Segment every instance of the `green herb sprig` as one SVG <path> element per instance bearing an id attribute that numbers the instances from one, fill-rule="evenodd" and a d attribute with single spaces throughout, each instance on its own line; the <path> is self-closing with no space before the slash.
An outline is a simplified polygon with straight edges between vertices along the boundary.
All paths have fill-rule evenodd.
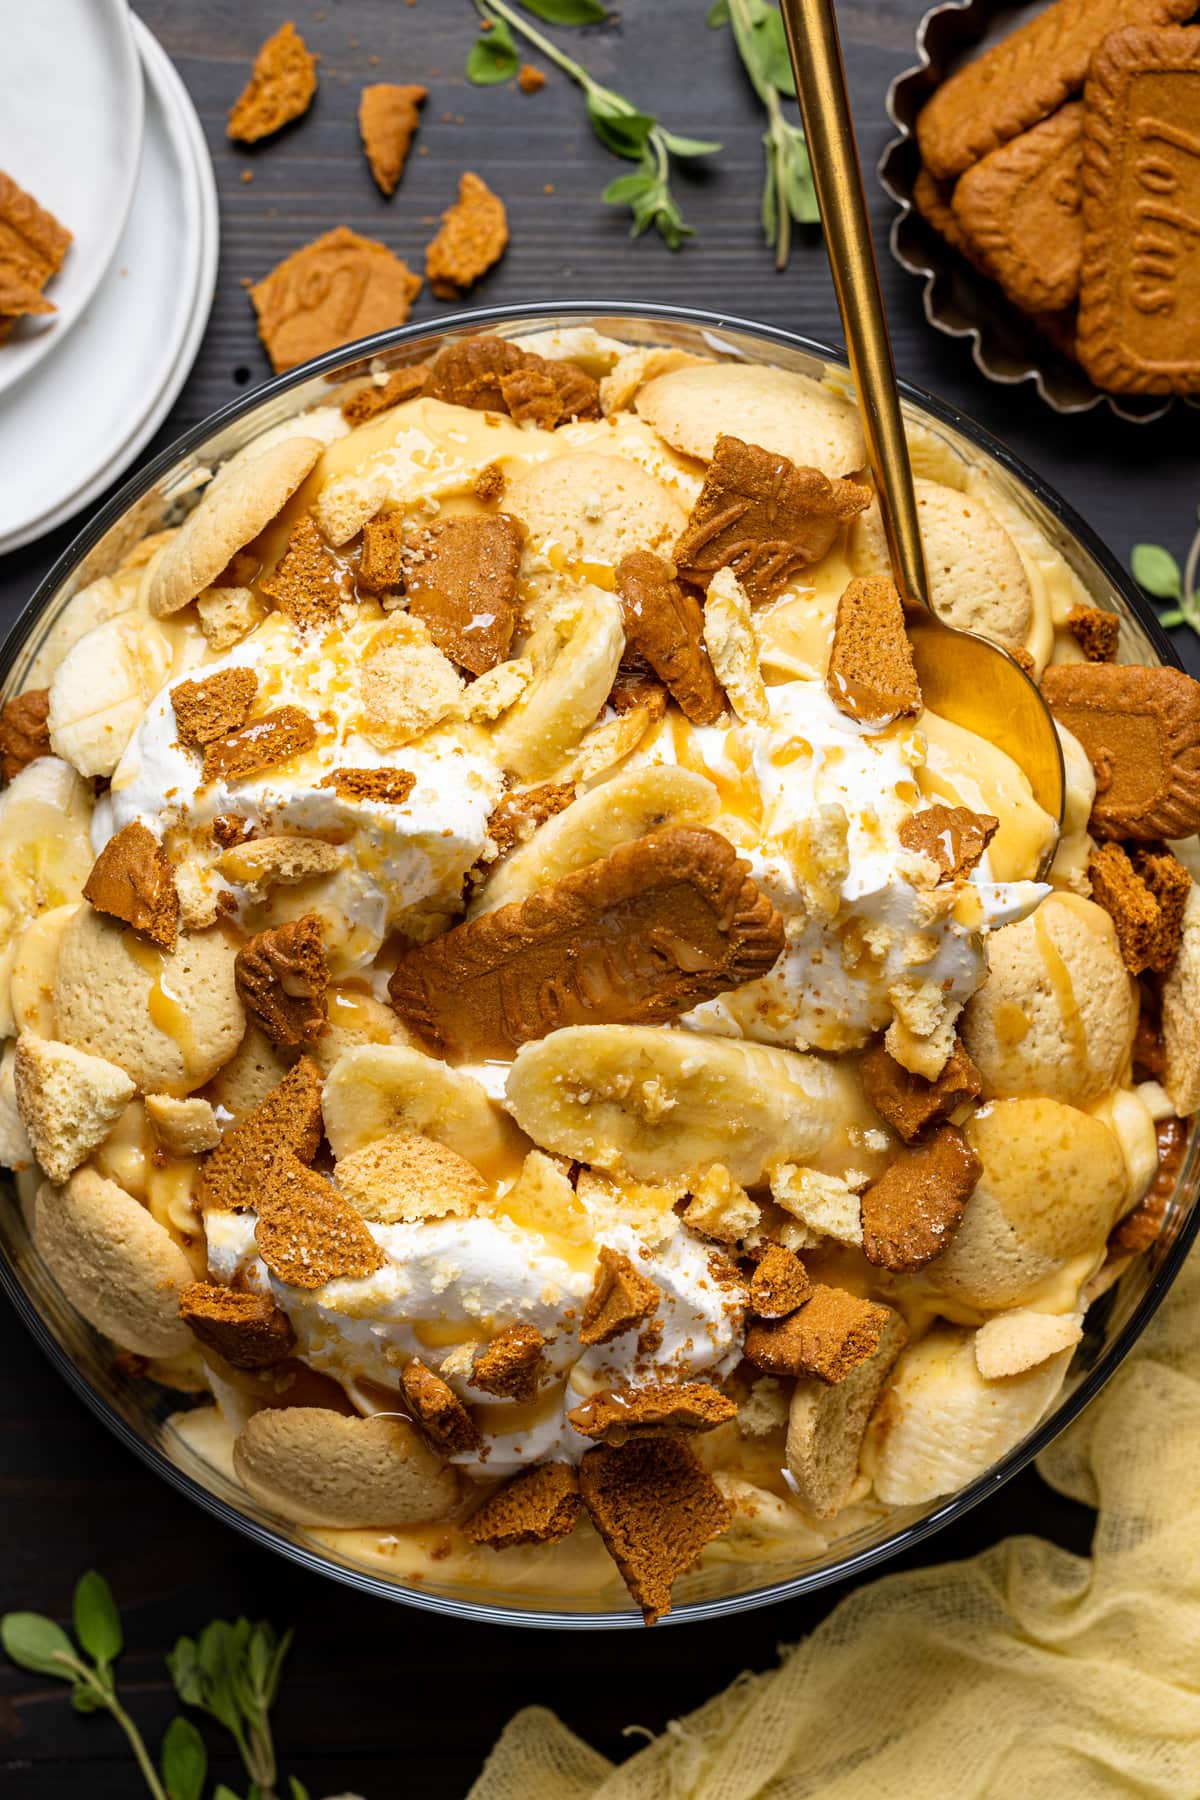
<path id="1" fill-rule="evenodd" d="M 118 1698 L 113 1667 L 125 1646 L 120 1620 L 108 1583 L 94 1570 L 81 1577 L 74 1592 L 73 1621 L 77 1644 L 53 1619 L 31 1612 L 12 1612 L 0 1619 L 0 1642 L 10 1659 L 24 1669 L 70 1683 L 73 1708 L 84 1714 L 107 1710 L 125 1734 L 150 1794 L 157 1800 L 199 1800 L 207 1770 L 207 1754 L 195 1728 L 182 1718 L 174 1719 L 163 1739 L 161 1779 L 139 1730 Z"/>
<path id="2" fill-rule="evenodd" d="M 795 99 L 795 83 L 779 8 L 765 0 L 714 0 L 706 19 L 712 29 L 730 25 L 742 64 L 767 115 L 769 125 L 763 136 L 765 172 L 761 211 L 765 239 L 776 251 L 776 268 L 783 270 L 789 261 L 792 223 L 808 224 L 819 223 L 819 210 L 803 129 L 784 118 L 782 98 Z"/>
<path id="3" fill-rule="evenodd" d="M 582 89 L 590 122 L 597 137 L 612 154 L 638 164 L 637 172 L 613 180 L 602 193 L 605 203 L 628 207 L 632 216 L 631 235 L 636 237 L 653 226 L 672 250 L 678 250 L 686 238 L 694 234 L 670 188 L 671 157 L 697 157 L 717 153 L 721 144 L 672 132 L 621 95 L 599 83 L 582 64 L 567 55 L 502 0 L 472 0 L 486 28 L 467 57 L 467 78 L 482 86 L 510 80 L 519 72 L 519 55 L 512 34 L 515 30 Z M 560 24 L 590 24 L 608 16 L 594 0 L 523 0 L 528 12 Z"/>
<path id="4" fill-rule="evenodd" d="M 1176 603 L 1169 611 L 1160 614 L 1160 624 L 1169 629 L 1185 623 L 1200 636 L 1200 528 L 1192 539 L 1182 572 L 1174 556 L 1163 545 L 1139 544 L 1133 548 L 1131 566 L 1135 579 L 1153 598 Z M 1200 520 L 1200 507 L 1196 514 Z"/>
<path id="5" fill-rule="evenodd" d="M 252 1784 L 251 1800 L 275 1800 L 277 1768 L 269 1715 L 278 1693 L 284 1663 L 293 1638 L 289 1631 L 280 1638 L 268 1622 L 214 1620 L 196 1639 L 181 1636 L 166 1661 L 177 1695 L 187 1704 L 204 1711 L 231 1733 Z"/>
<path id="6" fill-rule="evenodd" d="M 120 1618 L 109 1585 L 93 1570 L 80 1578 L 72 1606 L 75 1641 L 52 1619 L 36 1613 L 14 1612 L 0 1617 L 0 1646 L 19 1667 L 69 1683 L 73 1707 L 82 1714 L 107 1711 L 124 1732 L 152 1800 L 203 1800 L 208 1774 L 208 1750 L 193 1721 L 181 1715 L 172 1719 L 163 1736 L 157 1768 L 138 1727 L 118 1698 L 114 1667 L 125 1645 Z M 279 1800 L 277 1764 L 269 1716 L 278 1692 L 292 1633 L 279 1636 L 269 1623 L 213 1621 L 196 1639 L 181 1637 L 166 1661 L 178 1698 L 206 1713 L 231 1732 L 250 1782 L 246 1800 Z M 287 1787 L 288 1800 L 310 1800 L 303 1784 L 293 1776 Z M 240 1800 L 227 1785 L 218 1782 L 211 1800 Z"/>

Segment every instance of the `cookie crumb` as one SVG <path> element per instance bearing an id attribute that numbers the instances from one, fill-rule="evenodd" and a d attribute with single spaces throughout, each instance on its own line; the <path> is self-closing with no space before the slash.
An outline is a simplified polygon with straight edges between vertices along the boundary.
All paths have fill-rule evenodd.
<path id="1" fill-rule="evenodd" d="M 860 1072 L 865 1095 L 876 1112 L 908 1145 L 917 1141 L 930 1125 L 942 1123 L 960 1104 L 978 1098 L 982 1090 L 982 1077 L 958 1038 L 939 1076 L 931 1081 L 906 1069 L 881 1045 L 872 1046 L 861 1059 Z"/>
<path id="2" fill-rule="evenodd" d="M 98 911 L 125 922 L 168 951 L 175 947 L 179 920 L 179 902 L 172 866 L 158 839 L 141 821 L 133 821 L 112 837 L 97 858 L 82 890 L 84 898 Z"/>
<path id="3" fill-rule="evenodd" d="M 310 52 L 292 22 L 288 21 L 262 44 L 255 58 L 250 79 L 228 115 L 227 134 L 229 140 L 249 144 L 271 135 L 307 111 L 317 88 L 316 59 Z"/>
<path id="4" fill-rule="evenodd" d="M 324 788 L 332 787 L 340 797 L 356 801 L 370 801 L 399 807 L 407 800 L 415 785 L 416 777 L 412 772 L 400 769 L 384 768 L 339 768 L 323 778 L 318 785 Z"/>
<path id="5" fill-rule="evenodd" d="M 545 73 L 532 64 L 527 63 L 521 66 L 517 79 L 517 85 L 522 93 L 531 94 L 541 90 L 546 84 L 547 78 Z"/>
<path id="6" fill-rule="evenodd" d="M 202 679 L 184 681 L 170 691 L 180 741 L 186 745 L 200 749 L 244 725 L 258 690 L 258 677 L 251 668 L 233 666 Z"/>
<path id="7" fill-rule="evenodd" d="M 419 125 L 419 108 L 427 98 L 428 90 L 423 86 L 379 83 L 362 88 L 358 116 L 363 146 L 375 182 L 386 198 L 391 196 L 401 176 L 411 143 Z"/>
<path id="8" fill-rule="evenodd" d="M 666 1436 L 633 1441 L 618 1448 L 603 1444 L 585 1454 L 579 1469 L 580 1493 L 593 1523 L 649 1626 L 670 1610 L 673 1582 L 695 1563 L 705 1545 L 728 1528 L 734 1512 L 683 1438 Z"/>
<path id="9" fill-rule="evenodd" d="M 1113 662 L 1116 658 L 1120 633 L 1120 615 L 1094 607 L 1078 604 L 1071 609 L 1067 619 L 1067 628 L 1089 662 Z"/>
<path id="10" fill-rule="evenodd" d="M 362 1218 L 327 1179 L 306 1167 L 298 1158 L 285 1156 L 273 1169 L 269 1183 L 252 1202 L 257 1214 L 255 1240 L 260 1257 L 277 1281 L 311 1292 L 338 1278 L 362 1279 L 376 1272 L 388 1260 L 376 1244 Z"/>
<path id="11" fill-rule="evenodd" d="M 480 1433 L 466 1408 L 450 1386 L 415 1357 L 408 1362 L 401 1374 L 401 1387 L 416 1421 L 432 1443 L 448 1454 L 466 1453 L 477 1449 L 481 1442 Z"/>
<path id="12" fill-rule="evenodd" d="M 237 1370 L 257 1370 L 273 1366 L 289 1355 L 296 1339 L 287 1314 L 266 1295 L 244 1292 L 206 1282 L 194 1282 L 180 1293 L 179 1314 L 197 1339 Z"/>
<path id="13" fill-rule="evenodd" d="M 582 1311 L 578 1340 L 585 1346 L 602 1345 L 647 1321 L 656 1312 L 662 1297 L 658 1286 L 638 1271 L 628 1257 L 607 1247 L 600 1247 L 593 1284 Z"/>
<path id="14" fill-rule="evenodd" d="M 868 1185 L 862 1194 L 863 1248 L 869 1262 L 897 1273 L 918 1270 L 946 1249 L 962 1219 L 963 1210 L 982 1173 L 982 1163 L 961 1132 L 954 1125 L 942 1124 L 929 1138 L 900 1152 L 876 1181 Z"/>
<path id="15" fill-rule="evenodd" d="M 763 1373 L 774 1376 L 814 1376 L 831 1385 L 837 1384 L 874 1353 L 890 1315 L 888 1308 L 862 1299 L 842 1289 L 817 1283 L 809 1300 L 783 1320 L 756 1321 L 747 1332 L 744 1348 L 747 1360 Z"/>
<path id="16" fill-rule="evenodd" d="M 328 623 L 351 598 L 348 572 L 333 560 L 311 514 L 305 514 L 292 530 L 284 553 L 273 573 L 259 581 L 259 591 L 272 600 L 301 630 Z"/>
<path id="17" fill-rule="evenodd" d="M 811 1296 L 812 1286 L 804 1265 L 794 1253 L 778 1244 L 769 1244 L 756 1266 L 749 1286 L 749 1308 L 756 1316 L 766 1319 L 784 1318 L 796 1310 Z"/>
<path id="18" fill-rule="evenodd" d="M 235 985 L 248 1017 L 272 1043 L 285 1048 L 299 1046 L 328 1031 L 325 1003 L 329 972 L 319 916 L 312 912 L 255 935 L 238 951 L 235 960 Z"/>
<path id="19" fill-rule="evenodd" d="M 506 211 L 503 203 L 477 174 L 468 171 L 460 177 L 458 201 L 443 214 L 441 228 L 426 250 L 426 271 L 432 290 L 437 297 L 452 299 L 475 284 L 503 253 L 509 238 Z"/>
<path id="20" fill-rule="evenodd" d="M 601 1391 L 567 1412 L 568 1423 L 584 1437 L 617 1447 L 631 1440 L 677 1433 L 704 1433 L 736 1418 L 737 1406 L 717 1388 L 707 1382 L 662 1382 Z"/>
<path id="21" fill-rule="evenodd" d="M 202 774 L 204 782 L 241 780 L 286 761 L 312 748 L 318 739 L 315 724 L 302 709 L 289 704 L 271 712 L 241 729 L 211 743 L 205 747 Z"/>
<path id="22" fill-rule="evenodd" d="M 545 1339 L 537 1328 L 529 1324 L 515 1323 L 495 1337 L 474 1361 L 470 1379 L 472 1384 L 486 1392 L 521 1402 L 532 1400 L 536 1393 L 540 1374 L 544 1366 Z"/>
<path id="23" fill-rule="evenodd" d="M 0 712 L 0 774 L 5 782 L 11 782 L 22 769 L 41 757 L 52 753 L 48 726 L 49 688 L 27 690 L 11 698 Z"/>
<path id="24" fill-rule="evenodd" d="M 484 1503 L 463 1523 L 462 1530 L 469 1541 L 499 1550 L 533 1544 L 552 1544 L 568 1536 L 575 1528 L 581 1509 L 578 1476 L 571 1465 L 552 1461 L 524 1471 L 488 1496 Z"/>
<path id="25" fill-rule="evenodd" d="M 922 703 L 912 652 L 905 630 L 903 609 L 895 585 L 887 578 L 857 578 L 851 581 L 839 599 L 826 688 L 835 706 L 848 717 L 864 723 L 883 725 L 898 717 L 919 713 Z"/>
<path id="26" fill-rule="evenodd" d="M 961 806 L 950 807 L 940 804 L 933 804 L 906 817 L 900 824 L 898 836 L 905 849 L 928 857 L 938 865 L 941 880 L 963 880 L 975 868 L 999 826 L 999 819 L 992 815 L 979 814 Z"/>

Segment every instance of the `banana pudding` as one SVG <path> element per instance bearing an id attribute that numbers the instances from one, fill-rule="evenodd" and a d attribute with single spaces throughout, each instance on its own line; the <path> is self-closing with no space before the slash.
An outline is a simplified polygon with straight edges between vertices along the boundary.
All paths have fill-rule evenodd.
<path id="1" fill-rule="evenodd" d="M 450 341 L 420 368 L 359 379 L 204 472 L 184 506 L 67 603 L 1 713 L 0 1140 L 37 1252 L 69 1302 L 125 1356 L 192 1401 L 171 1423 L 178 1459 L 234 1482 L 258 1511 L 397 1581 L 610 1608 L 625 1587 L 649 1623 L 748 1566 L 793 1569 L 895 1508 L 924 1507 L 990 1469 L 1054 1405 L 1093 1303 L 1163 1228 L 1200 1082 L 1200 905 L 1181 843 L 1200 826 L 1200 687 L 1174 670 L 1120 664 L 1113 622 L 1007 492 L 927 433 L 913 438 L 938 611 L 1002 644 L 1042 686 L 1062 736 L 1068 797 L 1060 829 L 1005 753 L 925 707 L 886 558 L 855 409 L 833 385 L 781 370 L 627 345 L 584 331 Z"/>

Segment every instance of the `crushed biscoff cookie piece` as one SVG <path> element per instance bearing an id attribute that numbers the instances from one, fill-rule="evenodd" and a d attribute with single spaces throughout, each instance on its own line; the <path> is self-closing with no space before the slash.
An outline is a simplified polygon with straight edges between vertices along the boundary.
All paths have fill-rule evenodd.
<path id="1" fill-rule="evenodd" d="M 942 1124 L 929 1138 L 901 1152 L 862 1194 L 863 1250 L 869 1262 L 899 1273 L 919 1269 L 946 1249 L 963 1216 L 963 1210 L 984 1169 L 981 1160 L 961 1132 L 954 1125 Z"/>
<path id="2" fill-rule="evenodd" d="M 484 517 L 448 518 L 433 525 L 416 537 L 404 580 L 409 613 L 426 624 L 433 642 L 452 662 L 478 676 L 507 658 L 517 618 L 517 587 L 523 537 L 519 524 L 505 513 Z"/>
<path id="3" fill-rule="evenodd" d="M 480 1434 L 468 1411 L 449 1385 L 415 1357 L 406 1364 L 400 1378 L 404 1397 L 417 1423 L 434 1445 L 450 1455 L 473 1451 L 480 1446 Z"/>
<path id="4" fill-rule="evenodd" d="M 999 820 L 993 815 L 975 813 L 967 808 L 934 804 L 908 816 L 900 825 L 898 835 L 905 848 L 929 858 L 937 864 L 941 880 L 959 880 L 969 875 L 976 866 L 999 827 Z"/>
<path id="5" fill-rule="evenodd" d="M 199 680 L 187 680 L 172 689 L 171 696 L 178 729 L 179 742 L 203 750 L 208 744 L 245 725 L 258 689 L 258 677 L 251 668 L 231 667 Z"/>
<path id="6" fill-rule="evenodd" d="M 706 829 L 677 827 L 636 840 L 542 892 L 469 921 L 401 957 L 389 983 L 389 995 L 401 1018 L 430 1042 L 465 1057 L 504 1057 L 555 1027 L 606 1021 L 657 1022 L 678 1017 L 693 1006 L 768 971 L 784 946 L 782 920 L 765 895 L 760 893 L 728 839 Z"/>
<path id="7" fill-rule="evenodd" d="M 48 726 L 49 688 L 27 690 L 8 701 L 0 712 L 0 777 L 10 783 L 20 771 L 39 758 L 52 753 Z"/>
<path id="8" fill-rule="evenodd" d="M 363 88 L 359 102 L 358 119 L 365 154 L 377 185 L 386 198 L 393 193 L 402 173 L 412 141 L 419 125 L 419 109 L 429 94 L 424 86 L 378 83 Z"/>
<path id="9" fill-rule="evenodd" d="M 726 1530 L 734 1513 L 687 1443 L 680 1436 L 664 1436 L 631 1442 L 619 1448 L 602 1445 L 584 1455 L 579 1471 L 580 1493 L 592 1521 L 649 1626 L 670 1610 L 673 1582 L 691 1567 L 706 1544 Z"/>
<path id="10" fill-rule="evenodd" d="M 321 780 L 320 787 L 332 787 L 341 797 L 353 800 L 369 801 L 392 806 L 401 806 L 408 799 L 415 785 L 416 777 L 412 772 L 400 769 L 382 768 L 363 769 L 339 768 Z"/>
<path id="11" fill-rule="evenodd" d="M 271 1042 L 286 1048 L 304 1044 L 328 1030 L 325 1002 L 329 973 L 320 920 L 314 912 L 260 932 L 238 950 L 235 961 L 235 976 L 238 994 L 249 1018 Z"/>
<path id="12" fill-rule="evenodd" d="M 860 722 L 881 725 L 901 716 L 920 713 L 922 701 L 911 649 L 905 630 L 903 609 L 895 586 L 889 579 L 857 578 L 846 587 L 839 601 L 825 687 L 838 710 Z"/>
<path id="13" fill-rule="evenodd" d="M 1123 959 L 1131 975 L 1137 976 L 1148 970 L 1163 974 L 1170 970 L 1178 954 L 1182 938 L 1184 910 L 1191 887 L 1191 874 L 1166 847 L 1135 846 L 1132 855 L 1114 841 L 1094 846 L 1087 867 L 1094 899 L 1112 918 Z"/>
<path id="14" fill-rule="evenodd" d="M 235 1369 L 256 1370 L 273 1366 L 289 1355 L 296 1339 L 287 1314 L 266 1295 L 240 1291 L 206 1282 L 194 1282 L 180 1294 L 179 1314 L 197 1339 Z"/>
<path id="15" fill-rule="evenodd" d="M 487 1196 L 488 1188 L 472 1165 L 455 1150 L 419 1133 L 395 1132 L 374 1140 L 338 1160 L 333 1171 L 338 1187 L 366 1219 L 389 1225 L 453 1216 L 465 1217 L 477 1211 Z"/>
<path id="16" fill-rule="evenodd" d="M 360 588 L 372 593 L 385 593 L 399 587 L 403 574 L 406 531 L 404 516 L 397 511 L 380 514 L 364 523 L 357 580 Z"/>
<path id="17" fill-rule="evenodd" d="M 553 1544 L 567 1537 L 574 1529 L 581 1511 L 578 1474 L 570 1464 L 550 1461 L 528 1469 L 489 1495 L 481 1507 L 462 1523 L 462 1531 L 469 1541 L 498 1550 L 536 1544 Z"/>
<path id="18" fill-rule="evenodd" d="M 708 1382 L 669 1383 L 660 1382 L 599 1392 L 567 1413 L 568 1422 L 584 1437 L 617 1447 L 631 1440 L 682 1432 L 707 1432 L 737 1417 L 737 1405 Z"/>
<path id="19" fill-rule="evenodd" d="M 312 1058 L 304 1055 L 203 1161 L 197 1183 L 196 1202 L 200 1210 L 248 1211 L 256 1208 L 258 1197 L 274 1183 L 276 1169 L 296 1159 L 305 1164 L 315 1157 L 322 1136 L 322 1072 Z"/>
<path id="20" fill-rule="evenodd" d="M 814 1376 L 831 1385 L 840 1381 L 874 1353 L 890 1316 L 888 1308 L 860 1298 L 840 1288 L 817 1283 L 809 1300 L 783 1320 L 757 1321 L 748 1329 L 745 1342 L 745 1358 L 764 1373 L 775 1376 Z"/>
<path id="21" fill-rule="evenodd" d="M 492 1394 L 522 1402 L 532 1400 L 537 1391 L 540 1374 L 544 1366 L 545 1338 L 534 1325 L 516 1323 L 498 1334 L 474 1360 L 470 1377 L 472 1385 Z"/>
<path id="22" fill-rule="evenodd" d="M 0 342 L 18 314 L 47 314 L 57 310 L 41 292 L 50 279 L 61 267 L 73 236 L 57 219 L 5 173 L 0 170 Z"/>
<path id="23" fill-rule="evenodd" d="M 465 172 L 460 179 L 458 201 L 444 213 L 441 228 L 426 250 L 426 273 L 434 294 L 440 298 L 454 299 L 464 290 L 474 285 L 501 256 L 507 244 L 509 235 L 504 204 L 477 174 Z"/>
<path id="24" fill-rule="evenodd" d="M 258 1217 L 254 1235 L 259 1255 L 278 1282 L 312 1291 L 340 1278 L 359 1279 L 379 1270 L 388 1259 L 376 1244 L 362 1218 L 327 1179 L 311 1170 L 295 1157 L 284 1156 L 272 1170 L 269 1183 L 253 1202 Z"/>
<path id="25" fill-rule="evenodd" d="M 704 613 L 694 594 L 685 591 L 675 579 L 671 565 L 648 551 L 628 553 L 616 567 L 617 592 L 620 597 L 627 649 L 645 660 L 689 720 L 701 725 L 714 724 L 724 711 L 725 696 L 713 670 L 704 641 Z"/>
<path id="26" fill-rule="evenodd" d="M 1074 638 L 1088 662 L 1115 662 L 1120 636 L 1120 615 L 1094 607 L 1079 604 L 1071 608 L 1066 621 L 1067 629 Z"/>
<path id="27" fill-rule="evenodd" d="M 233 141 L 250 144 L 271 135 L 306 112 L 317 89 L 316 60 L 289 20 L 263 43 L 255 58 L 250 80 L 229 113 L 226 135 Z"/>
<path id="28" fill-rule="evenodd" d="M 1142 841 L 1186 837 L 1200 829 L 1200 684 L 1175 668 L 1086 662 L 1082 664 L 1054 664 L 1043 671 L 1041 691 L 1055 718 L 1080 741 L 1096 772 L 1096 795 L 1088 828 L 1096 837 Z"/>
<path id="29" fill-rule="evenodd" d="M 357 339 L 405 323 L 422 282 L 387 246 L 340 225 L 288 256 L 248 291 L 257 315 L 259 332 L 276 373 L 282 373 L 309 359 Z"/>
<path id="30" fill-rule="evenodd" d="M 342 403 L 341 412 L 348 425 L 357 426 L 391 408 L 419 395 L 425 387 L 428 371 L 424 364 L 394 370 L 382 385 L 369 384 L 357 390 Z"/>
<path id="31" fill-rule="evenodd" d="M 797 466 L 784 457 L 724 433 L 718 437 L 702 490 L 672 555 L 681 577 L 705 589 L 716 571 L 729 566 L 755 603 L 769 601 L 794 574 L 826 554 L 842 526 L 869 505 L 872 491 L 864 485 L 840 478 L 831 480 L 816 469 Z"/>
<path id="32" fill-rule="evenodd" d="M 500 463 L 493 462 L 486 465 L 476 478 L 473 488 L 474 497 L 483 505 L 489 505 L 499 500 L 503 495 L 506 484 L 506 476 Z"/>
<path id="33" fill-rule="evenodd" d="M 205 746 L 202 775 L 205 782 L 241 780 L 288 761 L 313 747 L 317 740 L 316 725 L 304 710 L 288 704 L 271 712 L 238 730 Z"/>
<path id="34" fill-rule="evenodd" d="M 579 1341 L 583 1346 L 604 1345 L 624 1333 L 644 1324 L 655 1314 L 662 1297 L 659 1287 L 636 1269 L 627 1256 L 603 1245 L 599 1251 L 593 1285 L 585 1302 L 580 1322 Z"/>
<path id="35" fill-rule="evenodd" d="M 172 865 L 157 838 L 146 826 L 135 820 L 110 839 L 97 858 L 83 888 L 83 896 L 98 911 L 124 921 L 165 949 L 174 949 L 179 923 L 179 902 Z"/>
<path id="36" fill-rule="evenodd" d="M 547 78 L 544 72 L 533 65 L 526 63 L 520 68 L 517 79 L 519 90 L 526 94 L 531 94 L 540 90 L 545 87 Z"/>
<path id="37" fill-rule="evenodd" d="M 575 364 L 546 359 L 506 339 L 486 334 L 454 341 L 438 353 L 431 367 L 426 392 L 434 399 L 479 410 L 509 413 L 511 404 L 528 409 L 523 416 L 547 428 L 572 419 L 591 419 L 600 417 L 599 390 L 595 380 Z M 552 384 L 555 400 L 554 417 L 548 417 L 544 385 L 538 388 L 540 397 L 535 405 L 531 390 L 514 379 L 524 371 L 547 377 Z"/>
<path id="38" fill-rule="evenodd" d="M 941 1074 L 931 1081 L 904 1068 L 882 1045 L 875 1045 L 864 1055 L 860 1068 L 864 1092 L 877 1113 L 908 1145 L 916 1142 L 931 1125 L 943 1123 L 959 1106 L 980 1096 L 983 1078 L 958 1038 Z"/>
<path id="39" fill-rule="evenodd" d="M 497 855 L 504 856 L 520 844 L 527 842 L 537 828 L 566 809 L 575 800 L 576 788 L 572 782 L 545 784 L 507 794 L 502 798 L 488 819 L 487 834 L 496 848 Z"/>
<path id="40" fill-rule="evenodd" d="M 811 1297 L 812 1285 L 804 1265 L 794 1253 L 778 1244 L 769 1244 L 756 1265 L 749 1287 L 749 1308 L 758 1318 L 769 1319 L 785 1318 Z"/>
<path id="41" fill-rule="evenodd" d="M 259 591 L 269 598 L 300 627 L 305 628 L 327 624 L 350 599 L 349 574 L 332 559 L 312 515 L 306 513 L 293 529 L 283 556 L 273 573 L 259 581 Z"/>

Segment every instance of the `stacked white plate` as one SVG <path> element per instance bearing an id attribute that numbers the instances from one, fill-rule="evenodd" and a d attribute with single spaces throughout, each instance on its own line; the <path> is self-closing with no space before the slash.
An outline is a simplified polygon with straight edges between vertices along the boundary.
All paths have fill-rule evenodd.
<path id="1" fill-rule="evenodd" d="M 80 512 L 130 466 L 160 425 L 189 374 L 207 322 L 215 284 L 219 239 L 216 185 L 202 129 L 186 90 L 161 46 L 121 0 L 38 0 L 37 6 L 14 9 L 14 33 L 5 38 L 5 106 L 0 109 L 0 166 L 57 216 L 75 239 L 47 293 L 59 310 L 46 319 L 24 321 L 0 348 L 0 554 L 16 549 Z"/>

